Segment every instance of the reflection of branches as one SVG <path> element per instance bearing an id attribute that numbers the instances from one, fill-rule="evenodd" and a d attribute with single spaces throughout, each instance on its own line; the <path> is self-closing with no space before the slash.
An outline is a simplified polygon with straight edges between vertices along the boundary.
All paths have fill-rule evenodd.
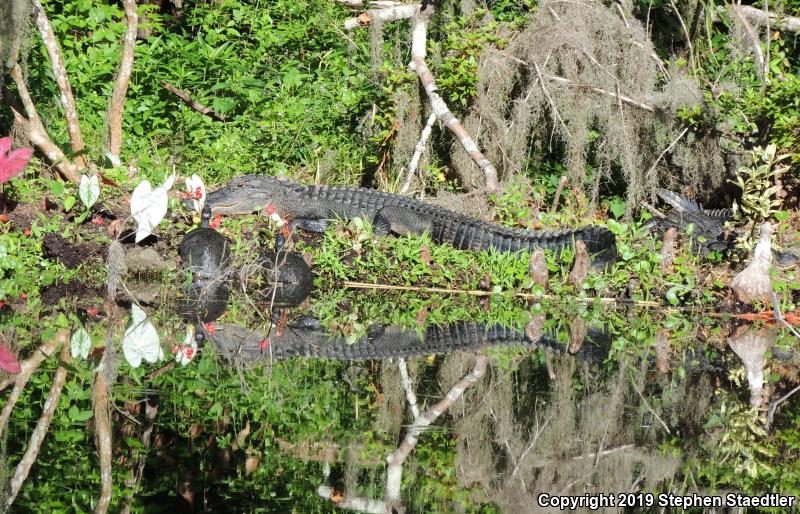
<path id="1" fill-rule="evenodd" d="M 63 365 L 59 365 L 54 375 L 50 391 L 46 400 L 39 420 L 30 438 L 26 451 L 18 465 L 10 483 L 10 491 L 6 501 L 6 506 L 12 505 L 37 457 L 53 416 L 57 407 L 66 378 L 67 370 Z M 62 345 L 61 360 L 64 364 L 70 361 L 70 347 L 66 343 L 69 333 L 65 330 L 60 330 L 56 336 L 55 340 Z M 13 406 L 13 402 L 8 402 L 7 406 Z M 28 376 L 23 382 L 27 382 Z M 18 391 L 16 385 L 14 391 Z"/>
<path id="2" fill-rule="evenodd" d="M 403 441 L 396 451 L 387 458 L 388 465 L 385 497 L 387 504 L 393 504 L 400 501 L 400 488 L 402 476 L 402 465 L 417 443 L 420 435 L 426 431 L 430 424 L 451 407 L 455 401 L 459 399 L 465 390 L 485 375 L 488 359 L 487 355 L 478 355 L 472 370 L 468 373 L 449 390 L 443 399 L 431 407 L 423 414 L 415 419 L 409 428 Z"/>
<path id="3" fill-rule="evenodd" d="M 101 482 L 100 496 L 95 509 L 95 513 L 103 513 L 107 512 L 112 496 L 113 489 L 112 484 L 112 435 L 108 393 L 109 384 L 106 378 L 106 368 L 109 364 L 108 359 L 109 352 L 105 352 L 100 368 L 96 375 L 92 398 L 93 403 L 97 450 L 99 454 Z"/>

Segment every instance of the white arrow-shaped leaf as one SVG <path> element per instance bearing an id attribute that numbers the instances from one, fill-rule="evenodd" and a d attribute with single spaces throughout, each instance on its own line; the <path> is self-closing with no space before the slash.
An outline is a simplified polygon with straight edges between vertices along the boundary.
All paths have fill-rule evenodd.
<path id="1" fill-rule="evenodd" d="M 85 173 L 81 177 L 81 181 L 79 187 L 79 197 L 87 209 L 91 207 L 98 199 L 100 194 L 100 188 L 98 176 L 95 175 L 88 177 Z"/>
<path id="2" fill-rule="evenodd" d="M 154 363 L 164 356 L 160 344 L 160 339 L 155 328 L 148 318 L 146 314 L 139 306 L 134 303 L 131 307 L 132 320 L 130 325 L 126 330 L 123 337 L 122 345 L 123 353 L 128 363 L 134 368 L 138 368 L 143 360 L 149 363 Z"/>
<path id="3" fill-rule="evenodd" d="M 72 358 L 80 357 L 83 359 L 87 359 L 90 350 L 92 345 L 91 339 L 89 334 L 82 325 L 71 337 L 71 354 Z"/>
<path id="4" fill-rule="evenodd" d="M 190 178 L 186 179 L 185 184 L 188 193 L 192 200 L 194 209 L 199 213 L 202 213 L 206 196 L 206 188 L 201 178 L 197 174 L 193 174 Z"/>
<path id="5" fill-rule="evenodd" d="M 154 189 L 152 187 L 148 180 L 143 180 L 134 190 L 131 197 L 130 206 L 132 215 L 137 222 L 137 228 L 135 241 L 139 242 L 145 238 L 152 234 L 153 229 L 159 224 L 167 212 L 168 198 L 167 192 L 172 186 L 175 179 L 175 174 L 166 179 L 164 184 Z"/>

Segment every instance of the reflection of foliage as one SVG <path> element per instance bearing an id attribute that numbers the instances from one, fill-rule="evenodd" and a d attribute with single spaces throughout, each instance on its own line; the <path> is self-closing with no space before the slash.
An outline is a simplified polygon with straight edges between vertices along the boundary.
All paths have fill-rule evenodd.
<path id="1" fill-rule="evenodd" d="M 722 400 L 718 417 L 709 421 L 708 427 L 712 427 L 718 423 L 724 430 L 718 444 L 718 450 L 720 458 L 719 464 L 725 464 L 728 460 L 736 473 L 746 472 L 750 477 L 755 478 L 763 471 L 770 471 L 770 467 L 762 461 L 763 457 L 774 457 L 774 451 L 762 442 L 767 436 L 756 408 L 745 405 L 731 398 Z"/>
<path id="2" fill-rule="evenodd" d="M 705 427 L 713 433 L 709 442 L 703 446 L 699 458 L 691 463 L 691 470 L 697 479 L 708 481 L 713 488 L 732 486 L 752 494 L 763 493 L 767 491 L 779 491 L 783 494 L 800 495 L 800 462 L 796 458 L 800 445 L 800 436 L 796 429 L 800 416 L 797 403 L 784 414 L 785 419 L 779 424 L 774 433 L 768 435 L 763 428 L 763 421 L 756 410 L 738 400 L 733 394 L 718 389 L 717 394 L 720 399 L 720 410 L 708 419 Z"/>

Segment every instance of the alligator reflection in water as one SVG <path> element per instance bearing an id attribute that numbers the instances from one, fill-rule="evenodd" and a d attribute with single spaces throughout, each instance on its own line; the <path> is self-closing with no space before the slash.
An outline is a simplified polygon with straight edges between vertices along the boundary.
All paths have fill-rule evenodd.
<path id="1" fill-rule="evenodd" d="M 364 336 L 354 339 L 332 333 L 320 326 L 317 320 L 305 318 L 299 322 L 268 334 L 256 329 L 249 329 L 235 324 L 217 323 L 213 335 L 206 332 L 206 336 L 220 353 L 230 360 L 236 362 L 248 362 L 295 357 L 316 357 L 337 360 L 377 360 L 390 358 L 449 353 L 456 351 L 477 350 L 492 346 L 517 346 L 530 349 L 540 348 L 556 351 L 566 351 L 565 347 L 559 344 L 556 332 L 543 333 L 543 316 L 537 316 L 524 327 L 514 328 L 497 324 L 487 325 L 468 322 L 454 323 L 442 326 L 430 326 L 423 332 L 399 326 L 370 325 Z M 574 345 L 571 354 L 578 358 L 599 363 L 604 360 L 610 348 L 611 338 L 609 333 L 597 328 L 589 328 L 585 338 Z"/>
<path id="2" fill-rule="evenodd" d="M 366 512 L 387 512 L 400 501 L 399 487 L 403 461 L 413 461 L 410 483 L 426 483 L 414 467 L 424 465 L 413 458 L 413 450 L 419 439 L 441 414 L 448 412 L 454 456 L 455 482 L 448 486 L 469 491 L 470 503 L 493 503 L 504 512 L 531 512 L 539 492 L 574 494 L 647 490 L 672 479 L 684 463 L 678 455 L 656 449 L 674 437 L 690 439 L 701 436 L 712 407 L 722 368 L 709 362 L 699 350 L 671 359 L 690 374 L 666 374 L 670 351 L 662 349 L 640 359 L 622 353 L 608 360 L 612 337 L 608 331 L 593 327 L 580 328 L 580 317 L 569 330 L 544 329 L 542 316 L 535 316 L 530 324 L 514 328 L 463 322 L 418 331 L 395 326 L 374 326 L 356 341 L 329 333 L 312 320 L 291 324 L 268 335 L 232 324 L 217 324 L 216 334 L 207 336 L 217 350 L 233 362 L 249 363 L 296 357 L 354 360 L 398 358 L 396 363 L 382 362 L 381 412 L 372 428 L 379 439 L 401 442 L 391 454 L 385 476 L 380 471 L 381 456 L 365 457 L 363 438 L 356 435 L 352 453 L 326 451 L 318 456 L 297 449 L 339 447 L 327 440 L 282 441 L 281 447 L 299 458 L 326 462 L 317 494 L 335 500 L 338 506 Z M 523 349 L 543 349 L 577 357 L 555 359 L 552 380 L 530 359 L 517 359 L 516 372 L 505 372 L 486 355 L 470 351 L 511 345 Z M 411 511 L 460 509 L 445 496 L 431 499 L 422 487 L 417 498 L 412 487 L 402 496 Z M 758 344 L 741 343 L 742 334 L 732 336 L 728 342 L 740 356 L 745 346 L 756 353 L 771 346 L 764 338 L 768 333 L 759 331 L 743 336 L 758 339 Z M 433 365 L 437 378 L 430 382 L 430 360 L 410 360 L 407 369 L 404 357 L 447 353 Z M 344 477 L 330 470 L 341 453 L 350 455 Z M 382 499 L 375 499 L 358 492 L 366 487 L 384 491 Z M 417 397 L 431 398 L 427 412 L 417 405 Z M 748 367 L 748 377 L 758 374 L 758 357 Z M 583 341 L 564 337 L 565 332 L 587 335 Z M 376 481 L 365 485 L 364 476 Z"/>

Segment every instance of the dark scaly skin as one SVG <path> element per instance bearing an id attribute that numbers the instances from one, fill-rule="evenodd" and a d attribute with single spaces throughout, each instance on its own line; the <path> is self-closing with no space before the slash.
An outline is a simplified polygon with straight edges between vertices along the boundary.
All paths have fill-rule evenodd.
<path id="1" fill-rule="evenodd" d="M 735 244 L 736 234 L 726 234 L 725 223 L 731 219 L 733 214 L 731 209 L 707 209 L 701 204 L 680 194 L 664 189 L 657 189 L 658 196 L 673 208 L 662 218 L 654 218 L 646 222 L 644 226 L 662 236 L 666 230 L 673 227 L 682 232 L 693 224 L 692 237 L 692 248 L 704 256 L 710 251 L 724 252 L 733 248 Z M 789 251 L 773 251 L 774 261 L 779 267 L 786 268 L 796 266 L 800 261 L 800 254 Z"/>
<path id="2" fill-rule="evenodd" d="M 248 214 L 271 206 L 283 217 L 289 219 L 293 226 L 313 231 L 323 231 L 329 222 L 337 218 L 348 219 L 359 216 L 372 222 L 378 235 L 428 232 L 436 243 L 447 243 L 459 249 L 478 250 L 494 249 L 505 252 L 530 251 L 541 247 L 558 252 L 573 245 L 575 240 L 583 240 L 597 267 L 605 267 L 616 259 L 616 238 L 606 227 L 588 226 L 574 230 L 546 231 L 515 230 L 489 223 L 411 198 L 370 189 L 329 186 L 307 186 L 266 176 L 251 175 L 235 178 L 225 187 L 210 194 L 205 204 L 213 214 L 232 215 Z"/>
<path id="3" fill-rule="evenodd" d="M 469 322 L 459 322 L 439 327 L 431 326 L 420 336 L 415 329 L 392 326 L 373 325 L 369 327 L 367 335 L 353 342 L 340 335 L 333 335 L 318 326 L 316 320 L 307 319 L 305 323 L 274 330 L 268 336 L 259 330 L 251 330 L 235 324 L 216 324 L 215 333 L 205 336 L 223 356 L 234 362 L 251 362 L 276 360 L 294 357 L 313 357 L 334 360 L 371 360 L 476 350 L 488 346 L 519 346 L 527 348 L 544 348 L 559 352 L 566 351 L 565 345 L 559 342 L 555 333 L 546 333 L 536 340 L 532 340 L 523 330 L 496 325 L 486 325 Z M 586 340 L 574 356 L 588 361 L 602 362 L 608 354 L 611 342 L 610 333 L 590 327 Z"/>

